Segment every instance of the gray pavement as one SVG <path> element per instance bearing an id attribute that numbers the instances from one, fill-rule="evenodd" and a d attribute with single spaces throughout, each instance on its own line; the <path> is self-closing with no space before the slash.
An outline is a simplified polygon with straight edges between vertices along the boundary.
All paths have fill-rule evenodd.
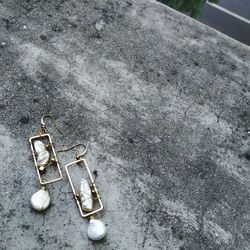
<path id="1" fill-rule="evenodd" d="M 0 2 L 0 73 L 0 185 L 1 199 L 0 203 L 1 227 L 0 249 L 54 249 L 119 249 L 123 250 L 144 249 L 177 249 L 181 250 L 224 249 L 246 250 L 250 248 L 250 138 L 247 134 L 250 124 L 249 106 L 250 100 L 249 65 L 250 48 L 218 32 L 155 1 L 58 1 L 4 1 Z M 106 209 L 99 216 L 107 224 L 108 234 L 104 242 L 94 243 L 88 240 L 86 234 L 87 222 L 81 218 L 72 196 L 65 172 L 63 181 L 49 186 L 53 205 L 43 214 L 35 213 L 30 206 L 30 197 L 39 187 L 28 143 L 29 136 L 37 134 L 41 115 L 52 112 L 65 132 L 65 136 L 60 135 L 50 124 L 49 128 L 57 149 L 80 142 L 91 144 L 87 160 L 93 171 L 98 171 L 96 181 Z M 58 155 L 62 167 L 73 159 L 74 151 Z"/>

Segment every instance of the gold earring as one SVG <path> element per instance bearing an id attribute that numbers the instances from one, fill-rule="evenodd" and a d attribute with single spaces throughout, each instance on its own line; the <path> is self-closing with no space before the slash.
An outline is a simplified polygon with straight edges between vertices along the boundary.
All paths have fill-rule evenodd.
<path id="1" fill-rule="evenodd" d="M 89 224 L 87 230 L 87 235 L 91 240 L 96 241 L 103 239 L 106 235 L 106 228 L 104 223 L 100 220 L 95 218 L 96 213 L 103 210 L 103 206 L 101 198 L 96 186 L 95 182 L 90 170 L 84 157 L 87 151 L 87 147 L 83 144 L 78 144 L 66 149 L 61 150 L 57 152 L 64 152 L 79 146 L 84 146 L 84 152 L 76 156 L 76 160 L 66 165 L 65 168 L 71 187 L 76 203 L 79 209 L 80 213 L 83 218 L 89 218 Z M 74 185 L 73 181 L 73 177 L 70 173 L 70 168 L 73 173 L 73 167 L 78 166 L 78 170 L 82 169 L 86 170 L 87 177 L 84 178 L 83 171 L 79 171 L 77 175 L 78 179 L 81 174 L 81 179 L 78 186 Z M 77 169 L 74 173 L 76 174 Z"/>
<path id="2" fill-rule="evenodd" d="M 38 135 L 31 137 L 29 141 L 38 177 L 41 187 L 41 189 L 32 195 L 31 200 L 31 204 L 34 210 L 41 212 L 47 209 L 50 203 L 50 196 L 48 191 L 46 185 L 62 180 L 62 175 L 57 156 L 51 137 L 47 130 L 46 125 L 44 121 L 45 117 L 48 117 L 52 119 L 56 128 L 59 132 L 63 134 L 62 130 L 58 128 L 58 127 L 53 116 L 49 114 L 42 116 L 41 121 L 41 127 Z M 48 170 L 53 170 L 52 166 L 56 166 L 58 171 L 57 177 L 50 180 L 45 179 L 46 172 L 51 172 Z"/>

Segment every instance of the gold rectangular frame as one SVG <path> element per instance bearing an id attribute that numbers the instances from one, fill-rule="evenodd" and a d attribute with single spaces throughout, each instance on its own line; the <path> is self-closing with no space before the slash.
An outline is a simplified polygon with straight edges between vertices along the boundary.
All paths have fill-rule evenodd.
<path id="1" fill-rule="evenodd" d="M 34 162 L 35 164 L 36 169 L 40 184 L 43 185 L 50 184 L 59 181 L 63 179 L 62 174 L 59 163 L 54 146 L 53 147 L 53 142 L 52 142 L 50 134 L 42 134 L 40 135 L 34 136 L 29 139 L 29 141 L 31 148 L 32 153 Z M 35 150 L 33 144 L 33 140 L 40 138 L 44 138 L 42 137 L 47 137 L 51 146 L 52 151 L 55 159 L 56 161 L 57 168 L 59 173 L 59 178 L 56 178 L 49 181 L 43 181 L 41 177 L 41 176 L 37 163 Z"/>
<path id="2" fill-rule="evenodd" d="M 103 210 L 103 205 L 98 191 L 96 187 L 96 185 L 90 171 L 86 161 L 84 158 L 80 158 L 82 159 L 79 159 L 66 165 L 65 168 L 72 190 L 73 193 L 78 207 L 80 212 L 81 216 L 85 218 L 94 214 L 102 210 Z M 82 210 L 80 202 L 78 198 L 77 197 L 77 192 L 76 192 L 70 175 L 68 167 L 77 164 L 81 162 L 83 162 L 85 167 L 86 167 L 87 171 L 91 181 L 91 183 L 97 196 L 97 199 L 99 203 L 100 207 L 95 210 L 88 213 Z"/>

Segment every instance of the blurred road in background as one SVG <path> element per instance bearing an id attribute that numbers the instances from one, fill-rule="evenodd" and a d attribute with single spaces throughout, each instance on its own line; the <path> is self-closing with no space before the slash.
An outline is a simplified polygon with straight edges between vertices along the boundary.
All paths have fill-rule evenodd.
<path id="1" fill-rule="evenodd" d="M 218 5 L 207 3 L 204 6 L 202 10 L 202 15 L 197 19 L 200 21 L 228 35 L 229 36 L 234 38 L 250 46 L 250 0 L 220 0 Z"/>

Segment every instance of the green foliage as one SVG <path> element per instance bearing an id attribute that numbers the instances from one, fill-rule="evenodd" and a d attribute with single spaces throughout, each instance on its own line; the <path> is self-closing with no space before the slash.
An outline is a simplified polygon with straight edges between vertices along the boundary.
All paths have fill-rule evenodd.
<path id="1" fill-rule="evenodd" d="M 194 18 L 196 18 L 200 16 L 201 14 L 201 10 L 206 1 L 207 0 L 159 0 L 163 3 L 177 10 Z M 209 0 L 209 2 L 216 3 L 220 2 L 218 1 L 220 0 Z"/>

